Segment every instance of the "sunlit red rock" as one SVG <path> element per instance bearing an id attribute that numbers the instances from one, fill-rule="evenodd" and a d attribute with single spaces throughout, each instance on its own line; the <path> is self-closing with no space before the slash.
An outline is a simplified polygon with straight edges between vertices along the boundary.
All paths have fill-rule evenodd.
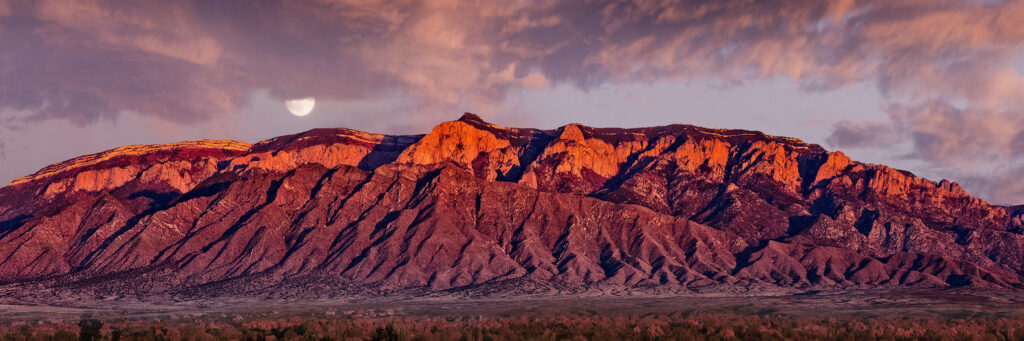
<path id="1" fill-rule="evenodd" d="M 712 129 L 683 125 L 631 129 L 595 128 L 574 124 L 550 130 L 499 127 L 468 113 L 458 120 L 440 124 L 426 135 L 390 136 L 343 129 L 320 129 L 249 144 L 229 141 L 199 141 L 165 145 L 124 147 L 59 163 L 0 189 L 0 277 L 11 283 L 29 280 L 99 292 L 171 292 L 207 295 L 279 292 L 300 295 L 305 292 L 371 293 L 468 289 L 510 292 L 596 288 L 670 288 L 674 290 L 729 291 L 885 287 L 1024 287 L 1024 208 L 995 206 L 970 196 L 950 181 L 935 182 L 884 166 L 859 163 L 842 154 L 796 140 L 749 131 Z"/>
<path id="2" fill-rule="evenodd" d="M 47 196 L 52 196 L 68 191 L 97 191 L 114 189 L 136 179 L 154 182 L 162 182 L 182 192 L 189 190 L 196 184 L 217 171 L 217 162 L 230 159 L 248 151 L 250 145 L 246 143 L 226 140 L 204 140 L 160 145 L 136 145 L 126 146 L 103 152 L 79 157 L 46 167 L 36 173 L 12 181 L 11 186 L 33 183 L 47 183 L 44 191 Z"/>

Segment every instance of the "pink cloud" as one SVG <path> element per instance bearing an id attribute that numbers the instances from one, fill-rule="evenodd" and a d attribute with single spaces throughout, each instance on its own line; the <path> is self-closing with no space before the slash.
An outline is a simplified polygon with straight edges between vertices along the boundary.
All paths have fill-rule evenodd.
<path id="1" fill-rule="evenodd" d="M 344 0 L 239 2 L 225 1 L 0 1 L 0 108 L 35 111 L 37 119 L 64 119 L 84 125 L 128 111 L 191 123 L 244 108 L 252 91 L 268 90 L 276 97 L 314 96 L 330 100 L 359 100 L 399 96 L 417 103 L 409 112 L 448 115 L 460 105 L 486 110 L 502 101 L 510 90 L 569 84 L 585 89 L 608 83 L 704 80 L 725 85 L 785 78 L 800 83 L 807 91 L 824 91 L 864 83 L 874 84 L 893 109 L 885 139 L 911 141 L 918 159 L 967 168 L 979 160 L 1005 165 L 1018 161 L 1023 142 L 1024 79 L 1014 67 L 1024 46 L 1024 1 L 904 0 L 684 1 L 523 1 L 501 2 Z M 841 147 L 858 147 L 857 135 L 868 128 L 837 125 L 834 142 Z"/>

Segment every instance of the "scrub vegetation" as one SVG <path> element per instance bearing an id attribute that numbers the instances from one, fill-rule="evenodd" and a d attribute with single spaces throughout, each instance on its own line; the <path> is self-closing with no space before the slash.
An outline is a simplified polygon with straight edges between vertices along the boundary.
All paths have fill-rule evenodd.
<path id="1" fill-rule="evenodd" d="M 51 322 L 11 324 L 0 326 L 0 340 L 316 340 L 618 340 L 909 340 L 939 340 L 962 339 L 985 340 L 1024 340 L 1024 321 L 1004 318 L 977 318 L 967 319 L 945 318 L 818 318 L 746 315 L 722 313 L 694 313 L 659 316 L 602 316 L 564 315 L 537 317 L 386 318 L 303 316 L 269 318 L 261 317 L 224 319 L 210 318 L 167 320 L 115 320 L 103 321 L 87 318 L 77 322 Z"/>

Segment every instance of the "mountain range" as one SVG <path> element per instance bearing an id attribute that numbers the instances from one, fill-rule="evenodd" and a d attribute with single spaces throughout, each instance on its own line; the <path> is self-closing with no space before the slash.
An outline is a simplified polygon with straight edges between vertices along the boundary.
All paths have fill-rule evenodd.
<path id="1" fill-rule="evenodd" d="M 440 124 L 424 135 L 389 136 L 346 129 L 318 129 L 253 143 L 219 140 L 127 146 L 54 164 L 0 188 L 0 282 L 8 287 L 57 288 L 101 294 L 274 295 L 368 294 L 462 292 L 504 294 L 597 290 L 601 291 L 744 292 L 921 287 L 1024 288 L 1024 207 L 996 206 L 971 196 L 953 181 L 934 182 L 887 166 L 854 161 L 842 153 L 793 139 L 744 130 L 714 129 L 685 125 L 624 129 L 568 125 L 552 130 L 509 128 L 493 125 L 470 113 Z"/>

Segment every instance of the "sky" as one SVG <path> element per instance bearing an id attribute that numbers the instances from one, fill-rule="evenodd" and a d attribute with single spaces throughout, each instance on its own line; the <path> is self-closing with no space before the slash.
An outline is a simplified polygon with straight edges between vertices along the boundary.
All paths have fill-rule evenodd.
<path id="1" fill-rule="evenodd" d="M 284 1 L 0 0 L 0 184 L 56 162 L 128 144 L 151 144 L 210 138 L 252 142 L 319 127 L 343 127 L 388 134 L 427 133 L 435 124 L 472 112 L 495 124 L 518 127 L 554 128 L 571 122 L 600 127 L 635 127 L 685 123 L 721 128 L 741 128 L 800 138 L 865 162 L 888 164 L 934 180 L 953 179 L 974 195 L 998 204 L 1024 204 L 1024 13 L 1024 0 L 810 0 L 804 1 L 750 0 L 520 1 L 290 0 Z M 315 96 L 318 105 L 307 117 L 289 115 L 284 100 Z"/>

